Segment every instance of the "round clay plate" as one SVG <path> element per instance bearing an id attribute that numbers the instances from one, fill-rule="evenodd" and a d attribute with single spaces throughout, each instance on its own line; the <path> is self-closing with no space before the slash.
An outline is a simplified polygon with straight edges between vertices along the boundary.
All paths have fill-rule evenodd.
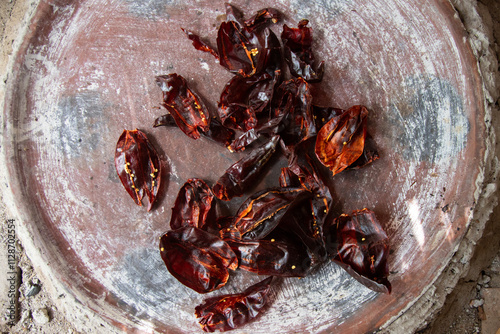
<path id="1" fill-rule="evenodd" d="M 76 299 L 124 331 L 200 332 L 193 310 L 205 297 L 237 292 L 265 277 L 237 270 L 224 288 L 203 296 L 180 284 L 165 268 L 158 250 L 158 237 L 169 229 L 171 210 L 178 190 L 188 178 L 199 177 L 211 184 L 232 164 L 248 152 L 235 154 L 207 139 L 192 140 L 175 127 L 152 128 L 153 120 L 166 112 L 160 109 L 161 92 L 154 82 L 157 75 L 175 73 L 184 76 L 214 114 L 223 86 L 232 76 L 208 54 L 195 50 L 180 28 L 190 29 L 214 46 L 219 23 L 226 18 L 223 1 L 167 0 L 91 0 L 83 1 L 41 1 L 16 59 L 13 74 L 9 77 L 4 122 L 3 142 L 9 181 L 21 222 L 32 233 L 36 247 L 48 264 L 51 272 Z M 392 294 L 379 294 L 364 287 L 333 262 L 325 263 L 306 279 L 286 278 L 273 286 L 269 309 L 237 332 L 363 333 L 378 329 L 409 307 L 438 276 L 469 227 L 485 145 L 484 108 L 479 75 L 460 20 L 449 3 L 442 0 L 319 0 L 263 1 L 234 1 L 248 18 L 263 7 L 271 6 L 285 14 L 282 22 L 271 27 L 280 36 L 283 22 L 295 27 L 300 19 L 309 19 L 314 32 L 314 52 L 317 60 L 325 60 L 326 70 L 323 82 L 312 85 L 315 104 L 343 108 L 361 104 L 369 108 L 368 130 L 378 146 L 381 159 L 361 169 L 345 171 L 333 177 L 334 209 L 336 214 L 366 207 L 374 211 L 390 237 L 390 278 L 393 288 Z M 134 204 L 118 180 L 113 161 L 116 142 L 124 129 L 141 129 L 151 138 L 163 161 L 161 196 L 151 212 Z M 283 161 L 278 159 L 269 169 L 261 186 L 278 186 L 279 168 Z"/>

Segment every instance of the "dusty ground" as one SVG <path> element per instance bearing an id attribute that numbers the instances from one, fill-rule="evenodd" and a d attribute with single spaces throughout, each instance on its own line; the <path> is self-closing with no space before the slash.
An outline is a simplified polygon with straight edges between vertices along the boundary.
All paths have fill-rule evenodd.
<path id="1" fill-rule="evenodd" d="M 444 306 L 432 323 L 418 333 L 423 334 L 441 334 L 498 333 L 500 326 L 500 207 L 497 207 L 485 229 L 482 237 L 476 246 L 474 255 L 470 263 L 470 269 L 447 298 Z M 6 272 L 0 273 L 0 300 L 4 310 L 13 298 L 18 306 L 14 327 L 8 326 L 9 318 L 7 313 L 0 321 L 0 330 L 4 333 L 74 333 L 78 332 L 73 326 L 58 309 L 54 301 L 65 296 L 51 294 L 45 289 L 43 279 L 37 276 L 20 243 L 15 241 L 16 257 L 18 267 L 15 271 L 19 278 L 16 287 L 17 292 L 14 298 L 8 297 L 9 285 L 4 283 L 9 277 Z M 0 0 L 0 35 L 2 39 L 0 50 L 0 77 L 9 80 L 4 75 L 7 61 L 12 52 L 12 45 L 21 19 L 30 8 L 29 1 L 19 0 Z M 500 3 L 496 0 L 478 2 L 479 11 L 491 33 L 489 49 L 498 56 L 500 48 L 497 42 L 500 41 Z M 5 215 L 0 203 L 0 218 L 5 224 L 0 225 L 0 260 L 7 264 L 8 245 L 10 235 L 8 222 L 9 214 Z M 472 36 L 477 33 L 472 27 L 472 23 L 464 16 L 464 24 L 468 29 L 472 39 L 482 41 L 482 36 Z M 498 94 L 490 99 L 490 105 L 498 111 L 499 103 Z M 487 64 L 482 66 L 490 66 L 489 72 L 498 72 L 498 64 Z M 3 90 L 0 89 L 0 101 L 3 101 Z M 461 1 L 455 0 L 455 4 L 460 6 Z M 500 124 L 496 124 L 497 134 Z"/>

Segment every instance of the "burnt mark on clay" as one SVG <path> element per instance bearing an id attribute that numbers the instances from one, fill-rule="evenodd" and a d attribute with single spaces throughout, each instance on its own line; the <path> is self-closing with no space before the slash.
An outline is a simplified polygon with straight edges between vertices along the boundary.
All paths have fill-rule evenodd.
<path id="1" fill-rule="evenodd" d="M 121 307 L 131 314 L 141 319 L 154 320 L 161 319 L 164 315 L 169 313 L 174 309 L 179 310 L 179 301 L 185 302 L 189 307 L 199 299 L 193 301 L 188 291 L 168 272 L 156 248 L 139 248 L 132 251 L 123 257 L 112 275 L 114 277 L 112 286 L 113 286 L 111 293 Z M 179 314 L 185 314 L 186 312 L 179 312 Z"/>
<path id="2" fill-rule="evenodd" d="M 351 0 L 318 0 L 313 2 L 305 0 L 291 0 L 290 3 L 290 8 L 293 8 L 297 10 L 297 17 L 307 18 L 312 21 L 320 14 L 319 16 L 331 19 L 344 12 L 352 5 L 353 1 Z"/>
<path id="3" fill-rule="evenodd" d="M 168 7 L 176 4 L 178 2 L 175 0 L 122 0 L 127 4 L 129 12 L 133 15 L 139 17 L 147 19 L 154 19 L 158 17 L 168 17 L 167 8 Z"/>
<path id="4" fill-rule="evenodd" d="M 435 163 L 443 159 L 457 155 L 466 146 L 467 138 L 470 128 L 470 124 L 465 112 L 462 99 L 450 82 L 430 75 L 410 77 L 402 84 L 400 97 L 391 103 L 389 110 L 391 126 L 394 130 L 392 139 L 398 151 L 405 159 Z"/>
<path id="5" fill-rule="evenodd" d="M 93 92 L 84 92 L 62 98 L 59 102 L 57 110 L 58 115 L 55 119 L 59 120 L 54 129 L 56 146 L 66 157 L 73 158 L 87 155 L 100 147 L 101 138 L 106 138 L 106 134 L 108 129 L 104 111 L 107 106 L 103 102 L 100 94 Z"/>

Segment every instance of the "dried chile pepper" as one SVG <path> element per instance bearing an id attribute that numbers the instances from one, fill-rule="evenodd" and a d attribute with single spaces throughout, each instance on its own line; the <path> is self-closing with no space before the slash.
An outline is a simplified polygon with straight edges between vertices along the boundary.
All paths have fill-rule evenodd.
<path id="1" fill-rule="evenodd" d="M 300 186 L 312 192 L 313 196 L 307 199 L 305 203 L 297 206 L 289 212 L 282 220 L 280 227 L 297 235 L 306 246 L 310 255 L 314 265 L 318 264 L 326 259 L 326 248 L 324 240 L 323 227 L 326 218 L 329 212 L 332 201 L 331 193 L 328 187 L 320 177 L 318 172 L 312 159 L 307 153 L 307 147 L 310 143 L 306 141 L 297 146 L 294 151 L 289 160 L 289 167 L 283 168 L 280 178 L 280 185 L 293 186 Z"/>
<path id="2" fill-rule="evenodd" d="M 185 226 L 168 232 L 160 238 L 160 254 L 169 272 L 183 284 L 199 293 L 206 293 L 218 289 L 226 284 L 229 276 L 228 270 L 236 270 L 238 266 L 238 261 L 236 255 L 232 250 L 227 243 L 216 236 L 198 228 L 191 226 Z"/>
<path id="3" fill-rule="evenodd" d="M 304 277 L 310 272 L 311 266 L 311 260 L 305 247 L 300 241 L 281 230 L 280 233 L 275 233 L 272 238 L 268 238 L 263 240 L 227 240 L 227 242 L 232 248 L 237 255 L 240 269 L 252 272 L 261 275 L 268 275 L 288 277 Z"/>
<path id="4" fill-rule="evenodd" d="M 232 224 L 225 231 L 235 231 L 233 235 L 241 235 L 241 239 L 246 240 L 257 240 L 265 237 L 273 231 L 287 211 L 297 203 L 304 199 L 312 196 L 310 192 L 302 188 L 278 188 L 266 189 L 258 192 L 249 197 L 240 207 L 234 217 Z"/>
<path id="5" fill-rule="evenodd" d="M 311 261 L 310 267 L 313 267 L 323 262 L 327 259 L 327 254 L 323 231 L 323 222 L 325 221 L 314 213 L 318 211 L 316 206 L 322 202 L 315 200 L 314 197 L 305 200 L 304 202 L 291 209 L 282 219 L 278 227 L 279 228 L 296 235 L 307 249 L 307 253 Z"/>
<path id="6" fill-rule="evenodd" d="M 312 29 L 306 26 L 310 21 L 303 19 L 298 24 L 298 28 L 290 28 L 285 23 L 281 36 L 284 46 L 284 56 L 288 64 L 291 74 L 296 77 L 301 77 L 308 82 L 318 82 L 322 80 L 324 69 L 324 62 L 321 62 L 314 70 L 314 56 L 312 50 L 312 44 L 313 40 L 312 35 Z"/>
<path id="7" fill-rule="evenodd" d="M 367 133 L 364 146 L 363 152 L 361 156 L 353 163 L 347 168 L 351 169 L 358 169 L 367 165 L 379 159 L 379 155 L 376 143 L 369 133 Z M 345 110 L 339 108 L 331 107 L 320 107 L 314 105 L 313 108 L 314 120 L 315 118 L 317 130 L 319 129 L 329 121 L 333 118 L 337 117 L 345 112 Z"/>
<path id="8" fill-rule="evenodd" d="M 276 94 L 277 105 L 273 112 L 276 118 L 283 116 L 283 130 L 279 132 L 282 139 L 287 146 L 293 146 L 316 135 L 317 131 L 312 110 L 312 97 L 308 83 L 302 78 L 298 78 L 283 82 L 279 87 Z"/>
<path id="9" fill-rule="evenodd" d="M 234 76 L 225 86 L 222 92 L 218 106 L 219 116 L 224 126 L 235 129 L 246 131 L 256 127 L 257 123 L 257 115 L 270 107 L 270 103 L 274 92 L 274 88 L 280 77 L 280 70 L 274 76 L 264 73 L 246 78 L 247 77 Z"/>
<path id="10" fill-rule="evenodd" d="M 330 169 L 334 175 L 342 171 L 357 160 L 363 154 L 366 135 L 366 122 L 368 111 L 364 106 L 353 106 L 345 112 L 329 121 L 322 127 L 318 133 L 315 148 L 315 153 L 321 163 Z"/>
<path id="11" fill-rule="evenodd" d="M 281 13 L 277 10 L 273 8 L 265 8 L 258 11 L 252 18 L 245 20 L 244 24 L 250 32 L 251 31 L 255 30 L 261 27 L 266 25 L 270 22 L 275 24 L 279 22 L 281 18 Z"/>
<path id="12" fill-rule="evenodd" d="M 214 202 L 214 196 L 209 186 L 201 179 L 194 178 L 186 181 L 179 191 L 172 212 L 170 224 L 171 228 L 175 229 L 186 226 L 191 226 L 199 228 L 203 228 L 209 218 Z"/>
<path id="13" fill-rule="evenodd" d="M 270 137 L 278 134 L 283 130 L 284 126 L 282 121 L 286 114 L 283 114 L 278 117 L 273 118 L 263 123 L 259 124 L 254 128 L 247 131 L 242 134 L 232 142 L 228 148 L 231 152 L 237 151 L 241 151 L 254 142 L 260 138 L 265 136 Z"/>
<path id="14" fill-rule="evenodd" d="M 170 114 L 165 114 L 156 118 L 154 122 L 153 127 L 166 126 L 168 127 L 177 125 L 172 115 Z"/>
<path id="15" fill-rule="evenodd" d="M 134 130 L 124 130 L 117 143 L 115 151 L 115 167 L 121 183 L 137 205 L 142 206 L 142 200 L 145 194 L 149 201 L 147 211 L 151 209 L 157 197 L 161 179 L 161 163 L 158 155 L 155 149 L 146 136 L 142 131 L 136 129 Z"/>
<path id="16" fill-rule="evenodd" d="M 194 47 L 198 50 L 211 53 L 219 62 L 220 64 L 231 72 L 245 77 L 249 77 L 257 73 L 261 73 L 270 66 L 274 67 L 274 62 L 281 61 L 279 46 L 279 42 L 270 29 L 267 29 L 262 36 L 257 30 L 269 22 L 276 23 L 279 19 L 279 13 L 273 9 L 264 9 L 260 11 L 252 18 L 242 23 L 242 16 L 241 12 L 231 5 L 226 5 L 227 17 L 227 21 L 222 22 L 219 28 L 216 41 L 217 45 L 217 51 L 202 41 L 198 35 L 184 29 L 183 30 L 192 42 Z"/>
<path id="17" fill-rule="evenodd" d="M 313 105 L 313 113 L 316 124 L 316 129 L 320 129 L 330 120 L 335 117 L 340 115 L 346 111 L 340 108 L 330 107 L 322 107 L 315 105 Z"/>
<path id="18" fill-rule="evenodd" d="M 274 153 L 280 136 L 274 136 L 271 140 L 255 150 L 247 156 L 241 159 L 228 168 L 224 174 L 219 179 L 212 189 L 216 197 L 222 200 L 227 201 L 234 197 L 242 196 L 244 192 L 252 186 L 261 174 L 264 167 Z"/>
<path id="19" fill-rule="evenodd" d="M 180 29 L 187 35 L 187 36 L 192 42 L 193 45 L 197 50 L 210 53 L 211 54 L 217 59 L 215 60 L 219 60 L 219 55 L 217 51 L 215 50 L 210 46 L 201 40 L 199 36 L 190 31 L 187 30 L 183 28 Z"/>
<path id="20" fill-rule="evenodd" d="M 332 221 L 328 227 L 329 239 L 329 252 L 334 261 L 339 264 L 352 276 L 366 286 L 374 291 L 387 293 L 391 293 L 391 285 L 388 279 L 389 272 L 387 260 L 389 253 L 389 244 L 387 235 L 378 221 L 373 211 L 369 210 L 365 209 L 353 211 L 350 215 L 343 214 Z"/>
<path id="21" fill-rule="evenodd" d="M 235 132 L 231 129 L 224 126 L 222 124 L 216 117 L 212 117 L 209 123 L 208 131 L 203 131 L 202 129 L 198 129 L 202 135 L 206 137 L 215 142 L 227 147 L 233 142 L 235 136 Z M 166 126 L 168 127 L 173 126 L 177 126 L 173 117 L 171 114 L 164 114 L 155 119 L 153 127 Z"/>
<path id="22" fill-rule="evenodd" d="M 209 130 L 210 115 L 207 109 L 201 100 L 188 86 L 186 80 L 181 76 L 174 73 L 168 75 L 156 76 L 156 82 L 163 93 L 163 97 L 162 106 L 166 108 L 174 120 L 177 125 L 185 134 L 194 139 L 198 139 L 200 135 L 198 128 L 205 132 Z"/>
<path id="23" fill-rule="evenodd" d="M 363 167 L 379 159 L 379 154 L 374 139 L 368 134 L 367 134 L 362 155 L 353 163 L 347 168 L 352 169 L 358 169 Z"/>
<path id="24" fill-rule="evenodd" d="M 205 332 L 224 331 L 233 330 L 246 324 L 259 315 L 268 301 L 270 288 L 273 277 L 271 276 L 249 287 L 240 293 L 213 297 L 207 299 L 195 308 L 195 314 L 202 328 Z"/>
<path id="25" fill-rule="evenodd" d="M 231 144 L 235 136 L 235 132 L 231 129 L 224 126 L 217 118 L 213 117 L 212 118 L 209 125 L 209 129 L 201 134 L 212 140 L 227 147 Z"/>

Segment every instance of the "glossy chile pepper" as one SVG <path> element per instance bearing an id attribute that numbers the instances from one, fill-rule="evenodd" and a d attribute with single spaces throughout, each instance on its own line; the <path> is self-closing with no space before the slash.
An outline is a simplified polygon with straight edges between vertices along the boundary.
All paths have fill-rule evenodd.
<path id="1" fill-rule="evenodd" d="M 273 278 L 272 276 L 249 287 L 240 293 L 219 296 L 209 298 L 195 308 L 195 314 L 202 328 L 205 332 L 224 331 L 232 330 L 243 326 L 256 317 L 262 312 L 268 301 L 270 289 Z"/>
<path id="2" fill-rule="evenodd" d="M 248 77 L 260 72 L 268 66 L 270 59 L 277 59 L 276 57 L 268 55 L 270 50 L 266 46 L 266 37 L 261 35 L 256 31 L 264 25 L 270 22 L 274 23 L 279 21 L 279 13 L 273 9 L 265 9 L 260 11 L 251 19 L 246 23 L 242 22 L 242 14 L 230 5 L 227 5 L 227 15 L 228 21 L 222 22 L 218 30 L 217 43 L 217 51 L 202 41 L 198 35 L 184 29 L 183 30 L 192 42 L 194 47 L 198 50 L 211 53 L 218 60 L 220 64 L 231 72 L 240 75 L 244 77 Z"/>
<path id="3" fill-rule="evenodd" d="M 347 168 L 352 169 L 358 169 L 372 163 L 380 158 L 378 151 L 377 145 L 375 141 L 371 135 L 367 133 L 365 140 L 364 150 L 361 156 L 353 163 Z M 313 105 L 313 113 L 316 124 L 316 128 L 320 129 L 329 121 L 333 118 L 337 117 L 345 112 L 345 110 L 339 108 L 331 107 L 322 107 Z"/>
<path id="4" fill-rule="evenodd" d="M 203 129 L 197 128 L 203 136 L 217 143 L 227 147 L 234 141 L 235 133 L 234 131 L 222 125 L 222 124 L 216 117 L 212 117 L 209 123 L 209 127 L 207 131 L 203 131 Z M 153 126 L 154 127 L 164 126 L 168 127 L 173 126 L 177 126 L 173 117 L 171 114 L 164 114 L 155 119 Z"/>
<path id="5" fill-rule="evenodd" d="M 325 260 L 327 256 L 323 230 L 324 223 L 330 209 L 332 198 L 329 190 L 327 186 L 323 184 L 319 178 L 305 177 L 304 176 L 298 177 L 289 167 L 283 168 L 280 177 L 280 185 L 289 187 L 292 186 L 301 186 L 312 191 L 312 196 L 304 200 L 304 202 L 288 211 L 281 221 L 279 227 L 287 231 L 294 233 L 306 246 L 314 266 Z"/>
<path id="6" fill-rule="evenodd" d="M 203 229 L 203 228 L 210 218 L 214 202 L 214 196 L 209 186 L 201 179 L 194 178 L 186 181 L 179 191 L 172 212 L 170 225 L 173 230 L 181 227 L 190 226 L 197 227 Z"/>
<path id="7" fill-rule="evenodd" d="M 173 73 L 168 75 L 156 76 L 156 82 L 163 93 L 163 100 L 161 105 L 166 108 L 179 128 L 187 135 L 195 140 L 200 137 L 199 129 L 204 132 L 209 130 L 210 115 L 207 109 L 201 100 L 188 86 L 186 80 L 181 76 Z"/>
<path id="8" fill-rule="evenodd" d="M 274 230 L 288 210 L 294 207 L 294 205 L 313 195 L 310 192 L 302 188 L 294 188 L 296 187 L 285 188 L 277 187 L 279 188 L 266 189 L 258 192 L 249 197 L 240 207 L 234 217 L 231 225 L 225 230 L 233 232 L 235 238 L 240 238 L 244 240 L 255 240 L 262 239 Z"/>
<path id="9" fill-rule="evenodd" d="M 296 77 L 301 77 L 308 82 L 317 82 L 321 81 L 324 73 L 324 62 L 321 62 L 314 70 L 314 55 L 312 51 L 312 44 L 313 40 L 311 28 L 307 27 L 309 21 L 304 19 L 298 23 L 298 28 L 290 28 L 285 23 L 281 36 L 284 47 L 284 56 L 292 75 Z"/>
<path id="10" fill-rule="evenodd" d="M 365 144 L 366 133 L 366 122 L 368 111 L 364 106 L 353 106 L 343 113 L 327 122 L 319 131 L 316 139 L 315 150 L 316 155 L 320 162 L 331 170 L 334 175 L 339 173 L 355 162 L 363 153 Z"/>
<path id="11" fill-rule="evenodd" d="M 378 292 L 391 293 L 391 285 L 388 279 L 389 272 L 387 260 L 390 248 L 388 237 L 372 210 L 365 209 L 353 211 L 350 215 L 344 214 L 334 219 L 328 227 L 329 238 L 328 242 L 329 252 L 333 260 L 344 268 L 351 275 L 367 287 Z"/>
<path id="12" fill-rule="evenodd" d="M 247 78 L 235 76 L 227 83 L 222 92 L 218 106 L 218 113 L 224 126 L 238 130 L 247 131 L 256 127 L 258 121 L 257 116 L 264 111 L 269 109 L 273 96 L 275 86 L 279 81 L 281 74 L 279 70 L 273 76 L 266 73 L 260 74 Z"/>
<path id="13" fill-rule="evenodd" d="M 148 198 L 148 211 L 151 209 L 157 197 L 160 185 L 161 177 L 161 163 L 158 155 L 155 149 L 147 137 L 142 131 L 136 129 L 134 130 L 124 130 L 117 143 L 114 157 L 116 171 L 122 184 L 137 205 L 142 206 L 142 200 L 145 194 Z"/>
<path id="14" fill-rule="evenodd" d="M 238 266 L 238 261 L 236 255 L 225 241 L 212 234 L 198 228 L 191 226 L 185 226 L 170 231 L 160 237 L 160 254 L 169 272 L 183 284 L 199 293 L 206 293 L 220 288 L 226 284 L 229 276 L 229 270 L 236 270 Z"/>
<path id="15" fill-rule="evenodd" d="M 239 268 L 243 270 L 252 272 L 261 275 L 269 275 L 287 277 L 305 277 L 310 272 L 311 266 L 311 259 L 304 245 L 298 240 L 284 231 L 274 231 L 272 237 L 259 240 L 226 240 L 237 255 L 239 262 Z"/>
<path id="16" fill-rule="evenodd" d="M 279 140 L 279 136 L 274 136 L 266 143 L 235 163 L 230 167 L 226 171 L 219 179 L 212 189 L 216 197 L 227 202 L 233 198 L 241 196 L 250 188 L 255 185 L 255 183 L 260 177 L 264 167 L 274 153 Z"/>
<path id="17" fill-rule="evenodd" d="M 293 146 L 316 135 L 317 131 L 312 108 L 312 95 L 310 91 L 309 84 L 301 77 L 296 79 L 292 79 L 282 83 L 279 87 L 276 94 L 277 106 L 274 110 L 274 117 L 279 118 L 281 115 L 286 114 L 283 118 L 283 130 L 279 132 L 282 139 L 287 146 Z"/>

